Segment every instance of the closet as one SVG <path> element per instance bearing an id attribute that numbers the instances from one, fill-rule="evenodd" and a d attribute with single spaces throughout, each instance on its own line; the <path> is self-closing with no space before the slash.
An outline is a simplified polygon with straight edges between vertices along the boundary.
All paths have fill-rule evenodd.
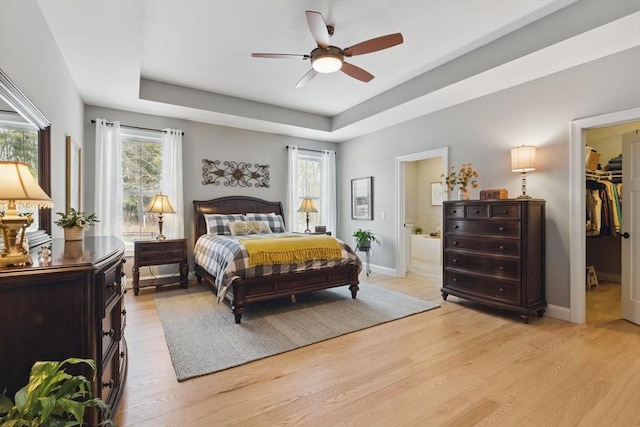
<path id="1" fill-rule="evenodd" d="M 586 269 L 586 277 L 586 320 L 595 322 L 613 320 L 621 318 L 621 261 L 622 255 L 621 244 L 624 216 L 624 201 L 622 197 L 622 135 L 631 132 L 640 127 L 640 121 L 613 126 L 590 129 L 586 131 L 585 163 L 585 204 Z"/>

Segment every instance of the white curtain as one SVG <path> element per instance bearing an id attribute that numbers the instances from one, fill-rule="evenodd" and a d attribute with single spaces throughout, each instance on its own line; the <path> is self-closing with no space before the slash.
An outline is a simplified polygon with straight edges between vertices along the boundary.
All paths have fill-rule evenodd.
<path id="1" fill-rule="evenodd" d="M 323 150 L 322 153 L 320 178 L 321 180 L 321 197 L 322 203 L 320 222 L 326 225 L 328 231 L 332 231 L 333 236 L 337 236 L 337 197 L 336 184 L 336 155 L 335 151 L 327 150 Z"/>
<path id="2" fill-rule="evenodd" d="M 99 220 L 93 228 L 93 234 L 98 236 L 105 235 L 112 235 L 123 239 L 123 228 L 122 201 L 123 197 L 122 174 L 122 161 L 120 131 L 120 125 L 118 121 L 111 123 L 103 119 L 96 119 L 95 160 L 95 213 Z"/>
<path id="3" fill-rule="evenodd" d="M 298 146 L 288 146 L 288 187 L 286 205 L 285 209 L 288 217 L 285 220 L 287 231 L 300 231 L 296 229 L 296 213 L 299 206 L 298 183 Z"/>
<path id="4" fill-rule="evenodd" d="M 184 238 L 184 211 L 183 188 L 182 138 L 182 130 L 169 129 L 165 129 L 162 134 L 163 160 L 162 175 L 160 189 L 162 193 L 167 195 L 176 213 L 164 215 L 163 232 L 168 238 Z"/>

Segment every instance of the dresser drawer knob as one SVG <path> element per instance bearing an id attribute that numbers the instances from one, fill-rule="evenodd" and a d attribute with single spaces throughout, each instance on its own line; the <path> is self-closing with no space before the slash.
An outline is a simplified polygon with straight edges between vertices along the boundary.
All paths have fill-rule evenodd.
<path id="1" fill-rule="evenodd" d="M 503 210 L 502 212 L 503 214 L 507 214 L 509 212 L 507 210 Z"/>
<path id="2" fill-rule="evenodd" d="M 505 231 L 505 228 L 501 226 L 500 228 L 499 226 L 499 231 L 502 231 L 500 232 Z"/>
<path id="3" fill-rule="evenodd" d="M 452 261 L 453 263 L 457 263 L 459 261 L 457 259 L 453 259 Z"/>
<path id="4" fill-rule="evenodd" d="M 121 271 L 120 275 L 121 277 L 125 277 L 126 275 L 127 274 L 123 271 Z"/>
<path id="5" fill-rule="evenodd" d="M 106 288 L 111 290 L 116 289 L 117 285 L 117 282 L 113 281 L 115 282 L 108 283 L 106 286 Z"/>
<path id="6" fill-rule="evenodd" d="M 116 334 L 115 333 L 114 329 L 110 329 L 109 331 L 103 331 L 103 336 L 107 336 L 112 337 Z"/>
<path id="7" fill-rule="evenodd" d="M 477 214 L 481 213 L 480 212 L 480 210 L 476 209 L 475 212 Z"/>
<path id="8" fill-rule="evenodd" d="M 500 292 L 505 292 L 505 288 L 501 287 L 499 289 Z"/>
<path id="9" fill-rule="evenodd" d="M 459 229 L 459 225 L 454 225 L 453 228 L 455 229 Z"/>
<path id="10" fill-rule="evenodd" d="M 505 246 L 504 245 L 500 245 L 499 248 L 500 250 L 504 250 L 505 248 Z"/>
<path id="11" fill-rule="evenodd" d="M 457 282 L 457 278 L 455 277 L 453 278 L 452 279 L 453 282 Z"/>
<path id="12" fill-rule="evenodd" d="M 457 214 L 457 210 L 452 210 L 451 212 L 455 214 L 456 212 Z"/>
<path id="13" fill-rule="evenodd" d="M 454 246 L 458 246 L 459 244 L 459 242 L 458 241 L 454 241 L 453 244 Z"/>
<path id="14" fill-rule="evenodd" d="M 124 317 L 127 313 L 126 309 L 123 309 L 121 312 L 121 313 Z"/>
<path id="15" fill-rule="evenodd" d="M 124 358 L 125 356 L 125 352 L 123 351 L 119 353 L 120 358 Z"/>
<path id="16" fill-rule="evenodd" d="M 499 266 L 499 270 L 504 271 L 504 266 Z"/>
<path id="17" fill-rule="evenodd" d="M 113 388 L 115 386 L 115 382 L 112 380 L 111 380 L 108 382 L 103 384 L 103 388 Z"/>

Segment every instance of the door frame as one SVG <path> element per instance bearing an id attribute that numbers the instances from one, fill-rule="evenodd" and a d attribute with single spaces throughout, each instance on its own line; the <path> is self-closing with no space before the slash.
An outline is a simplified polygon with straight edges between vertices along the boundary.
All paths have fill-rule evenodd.
<path id="1" fill-rule="evenodd" d="M 570 251 L 569 255 L 570 267 L 570 321 L 574 323 L 585 324 L 586 316 L 586 288 L 585 284 L 586 276 L 586 245 L 584 223 L 585 195 L 586 194 L 584 182 L 585 172 L 585 159 L 584 148 L 586 141 L 585 131 L 589 129 L 615 125 L 640 120 L 640 108 L 633 109 L 572 121 L 570 125 Z"/>
<path id="2" fill-rule="evenodd" d="M 448 147 L 443 147 L 396 157 L 396 165 L 395 169 L 396 173 L 396 252 L 396 263 L 395 267 L 396 273 L 396 277 L 401 278 L 405 277 L 404 267 L 408 256 L 406 249 L 405 235 L 404 231 L 405 215 L 405 164 L 408 162 L 418 161 L 433 158 L 442 157 L 442 173 L 446 174 L 448 167 Z"/>

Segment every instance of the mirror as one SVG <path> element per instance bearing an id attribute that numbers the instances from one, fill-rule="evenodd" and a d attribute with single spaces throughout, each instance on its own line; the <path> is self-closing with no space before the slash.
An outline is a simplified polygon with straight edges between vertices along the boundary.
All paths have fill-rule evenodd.
<path id="1" fill-rule="evenodd" d="M 40 187 L 49 195 L 51 195 L 51 158 L 50 154 L 51 146 L 51 127 L 50 123 L 47 119 L 13 82 L 4 71 L 0 67 L 0 97 L 11 109 L 19 114 L 26 120 L 38 129 L 38 179 Z M 51 209 L 39 209 L 39 228 L 46 231 L 47 234 L 51 235 Z"/>

